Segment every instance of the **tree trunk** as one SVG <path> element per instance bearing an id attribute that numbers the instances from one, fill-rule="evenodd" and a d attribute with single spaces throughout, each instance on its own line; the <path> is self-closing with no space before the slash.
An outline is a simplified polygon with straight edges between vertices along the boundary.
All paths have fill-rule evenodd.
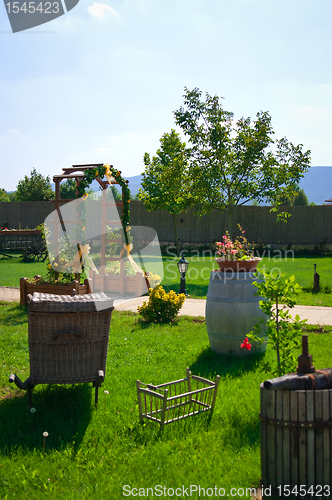
<path id="1" fill-rule="evenodd" d="M 174 228 L 175 242 L 177 255 L 179 258 L 180 254 L 180 247 L 178 237 L 177 231 L 176 216 L 175 214 L 172 214 L 174 226 Z"/>
<path id="2" fill-rule="evenodd" d="M 229 205 L 227 210 L 228 218 L 228 226 L 226 229 L 228 230 L 230 238 L 233 239 L 234 239 L 235 235 L 234 220 L 233 219 L 234 209 L 232 205 Z"/>

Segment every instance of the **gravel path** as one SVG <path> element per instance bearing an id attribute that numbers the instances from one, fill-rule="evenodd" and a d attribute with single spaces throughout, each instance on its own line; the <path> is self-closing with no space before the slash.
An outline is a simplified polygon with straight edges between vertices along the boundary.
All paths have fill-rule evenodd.
<path id="1" fill-rule="evenodd" d="M 5 301 L 10 302 L 14 301 L 16 302 L 20 302 L 20 290 L 19 288 L 9 287 L 0 287 L 0 301 Z"/>

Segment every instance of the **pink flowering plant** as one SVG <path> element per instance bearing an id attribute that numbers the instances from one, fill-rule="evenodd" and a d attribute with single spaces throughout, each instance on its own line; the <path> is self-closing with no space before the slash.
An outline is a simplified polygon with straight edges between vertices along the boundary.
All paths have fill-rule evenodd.
<path id="1" fill-rule="evenodd" d="M 248 260 L 252 258 L 252 253 L 246 237 L 244 235 L 245 231 L 239 223 L 237 226 L 241 233 L 242 234 L 233 241 L 229 234 L 228 230 L 223 237 L 223 241 L 216 242 L 217 250 L 216 254 L 217 258 L 221 258 L 228 261 L 243 260 Z"/>

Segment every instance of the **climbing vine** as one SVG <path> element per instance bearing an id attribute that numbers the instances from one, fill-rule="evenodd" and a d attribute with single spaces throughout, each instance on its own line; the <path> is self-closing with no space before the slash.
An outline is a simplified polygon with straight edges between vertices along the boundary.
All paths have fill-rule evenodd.
<path id="1" fill-rule="evenodd" d="M 127 234 L 127 227 L 130 223 L 130 191 L 128 185 L 128 180 L 123 179 L 120 171 L 113 167 L 107 164 L 96 167 L 90 168 L 86 170 L 84 176 L 79 185 L 78 190 L 78 197 L 85 197 L 87 189 L 94 179 L 98 178 L 103 179 L 105 175 L 109 182 L 110 182 L 112 176 L 116 181 L 121 187 L 123 195 L 123 208 L 122 213 L 121 220 L 125 235 Z"/>

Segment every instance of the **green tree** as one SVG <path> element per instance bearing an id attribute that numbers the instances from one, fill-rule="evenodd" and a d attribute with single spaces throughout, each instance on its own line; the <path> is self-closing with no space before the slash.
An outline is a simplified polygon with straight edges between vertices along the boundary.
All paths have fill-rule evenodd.
<path id="1" fill-rule="evenodd" d="M 10 198 L 8 194 L 5 190 L 6 189 L 0 188 L 0 202 L 10 202 Z"/>
<path id="2" fill-rule="evenodd" d="M 160 140 L 160 146 L 152 160 L 147 152 L 144 156 L 145 171 L 142 176 L 141 186 L 138 197 L 144 204 L 149 212 L 158 209 L 166 209 L 173 217 L 175 241 L 178 255 L 180 251 L 177 228 L 177 223 L 176 216 L 187 210 L 195 201 L 192 194 L 192 187 L 189 172 L 188 150 L 185 143 L 182 142 L 179 135 L 173 128 L 170 133 L 165 133 Z"/>
<path id="3" fill-rule="evenodd" d="M 112 184 L 110 188 L 113 195 L 114 201 L 117 202 L 121 202 L 122 200 L 122 195 L 120 191 L 113 185 Z"/>
<path id="4" fill-rule="evenodd" d="M 16 201 L 48 201 L 54 198 L 54 192 L 52 191 L 50 179 L 47 175 L 46 179 L 42 174 L 37 173 L 34 168 L 31 172 L 30 177 L 26 176 L 18 182 L 16 193 Z"/>
<path id="5" fill-rule="evenodd" d="M 293 205 L 307 206 L 309 205 L 308 198 L 303 189 L 299 189 L 299 190 L 295 196 L 294 197 L 293 201 Z"/>
<path id="6" fill-rule="evenodd" d="M 280 199 L 281 205 L 288 206 L 300 205 L 303 206 L 308 206 L 308 199 L 303 189 L 300 189 L 299 185 L 298 184 L 294 184 L 294 192 L 293 196 L 281 197 L 283 198 Z"/>
<path id="7" fill-rule="evenodd" d="M 16 191 L 12 191 L 7 193 L 11 202 L 16 201 Z"/>
<path id="8" fill-rule="evenodd" d="M 175 120 L 189 140 L 191 159 L 191 169 L 195 195 L 201 200 L 199 211 L 204 214 L 216 209 L 228 212 L 229 220 L 229 231 L 232 236 L 233 224 L 232 217 L 235 206 L 254 200 L 258 202 L 267 201 L 277 210 L 281 197 L 294 196 L 294 183 L 298 183 L 310 165 L 310 151 L 302 152 L 302 145 L 295 146 L 285 138 L 272 140 L 273 130 L 269 113 L 261 111 L 256 114 L 256 119 L 252 122 L 250 118 L 241 118 L 235 124 L 233 113 L 223 110 L 219 96 L 212 97 L 207 92 L 205 101 L 200 100 L 202 92 L 196 87 L 191 92 L 185 87 L 184 106 L 174 112 Z"/>
<path id="9" fill-rule="evenodd" d="M 60 198 L 63 199 L 75 199 L 76 197 L 76 183 L 75 179 L 68 178 L 63 182 L 60 185 Z"/>

